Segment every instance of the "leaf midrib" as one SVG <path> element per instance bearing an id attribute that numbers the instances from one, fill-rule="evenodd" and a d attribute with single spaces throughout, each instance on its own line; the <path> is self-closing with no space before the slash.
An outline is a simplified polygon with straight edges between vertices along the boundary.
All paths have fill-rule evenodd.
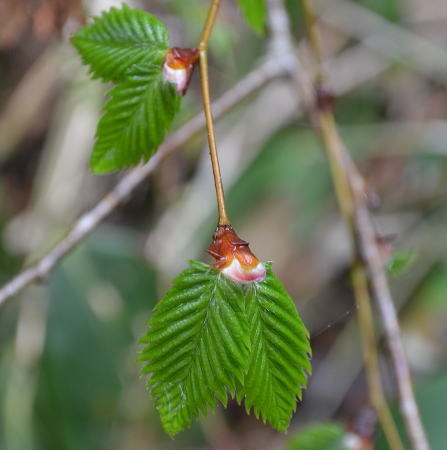
<path id="1" fill-rule="evenodd" d="M 158 43 L 148 42 L 122 41 L 102 40 L 89 38 L 85 37 L 79 37 L 75 39 L 78 41 L 82 41 L 97 45 L 99 44 L 105 47 L 121 47 L 126 50 L 130 47 L 133 47 L 145 49 L 149 47 L 156 47 L 153 51 L 166 51 L 169 47 L 162 46 Z"/>
<path id="2" fill-rule="evenodd" d="M 276 377 L 273 372 L 272 367 L 271 355 L 272 351 L 269 347 L 267 338 L 266 338 L 264 329 L 265 323 L 263 317 L 263 313 L 262 311 L 263 307 L 258 300 L 258 295 L 257 284 L 259 283 L 254 283 L 255 300 L 258 306 L 258 314 L 260 318 L 261 326 L 261 332 L 263 339 L 263 346 L 266 350 L 267 358 L 267 363 L 270 377 L 272 381 L 273 393 L 275 394 L 273 397 L 273 401 L 275 409 L 288 413 L 288 411 L 284 409 L 284 407 L 278 405 L 277 400 L 277 381 Z"/>
<path id="3" fill-rule="evenodd" d="M 192 350 L 191 349 L 192 356 L 187 368 L 185 371 L 185 375 L 183 378 L 182 383 L 184 383 L 187 378 L 191 376 L 191 368 L 197 356 L 200 352 L 200 342 L 203 336 L 206 325 L 208 321 L 209 316 L 211 309 L 211 304 L 212 300 L 215 296 L 215 292 L 216 292 L 221 275 L 219 273 L 215 279 L 214 285 L 209 297 L 210 300 L 207 303 L 206 313 L 201 326 L 200 330 L 195 339 L 194 346 Z M 206 294 L 202 293 L 201 296 Z"/>
<path id="4" fill-rule="evenodd" d="M 138 120 L 135 120 L 141 116 L 141 111 L 146 101 L 150 91 L 153 89 L 154 85 L 157 81 L 157 74 L 148 76 L 147 81 L 145 84 L 144 94 L 141 95 L 141 101 L 135 103 L 135 107 L 133 109 L 132 114 L 130 114 L 126 124 L 121 128 L 119 140 L 119 148 L 123 148 L 123 144 L 126 140 L 125 133 L 133 127 Z M 149 130 L 149 127 L 146 128 Z"/>

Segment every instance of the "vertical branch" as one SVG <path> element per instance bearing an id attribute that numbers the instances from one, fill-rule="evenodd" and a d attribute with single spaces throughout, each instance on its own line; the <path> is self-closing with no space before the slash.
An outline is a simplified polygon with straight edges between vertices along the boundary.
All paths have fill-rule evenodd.
<path id="1" fill-rule="evenodd" d="M 220 0 L 212 0 L 205 23 L 203 31 L 200 40 L 199 49 L 206 51 L 208 47 L 208 43 L 215 23 L 218 11 L 220 4 Z"/>
<path id="2" fill-rule="evenodd" d="M 380 374 L 380 370 L 376 339 L 375 335 L 372 311 L 368 286 L 368 282 L 365 269 L 360 261 L 358 260 L 354 262 L 351 272 L 352 283 L 358 311 L 357 315 L 362 345 L 363 356 L 365 364 L 370 400 L 377 413 L 385 435 L 391 449 L 396 449 L 403 450 L 403 446 L 398 432 L 384 395 Z"/>
<path id="3" fill-rule="evenodd" d="M 387 404 L 381 380 L 377 346 L 375 335 L 372 310 L 366 270 L 358 253 L 351 269 L 351 276 L 356 304 L 358 312 L 357 316 L 362 344 L 362 349 L 366 372 L 370 400 L 376 411 L 388 442 L 391 449 L 396 450 L 404 450 L 394 421 Z M 344 155 L 345 150 L 339 137 L 333 115 L 330 109 L 317 112 L 319 128 L 327 154 L 334 184 L 338 203 L 343 216 L 351 232 L 354 243 L 358 237 L 355 230 L 355 207 L 351 187 L 343 169 L 347 164 Z M 303 0 L 303 4 L 309 2 L 309 0 Z M 320 76 L 317 80 L 322 80 L 324 76 Z"/>
<path id="4" fill-rule="evenodd" d="M 367 281 L 367 274 L 360 255 L 360 249 L 356 246 L 356 259 L 351 270 L 351 275 L 356 303 L 358 308 L 358 320 L 369 391 L 370 399 L 378 415 L 381 424 L 391 449 L 396 450 L 404 450 L 395 424 L 386 401 L 381 381 L 378 358 L 377 344 L 375 338 L 370 296 Z M 357 244 L 357 233 L 355 227 L 355 207 L 351 189 L 345 169 L 347 165 L 344 156 L 344 148 L 337 131 L 335 121 L 331 110 L 317 112 L 319 128 L 327 154 L 340 209 L 353 237 L 353 241 Z"/>
<path id="5" fill-rule="evenodd" d="M 209 39 L 215 22 L 220 2 L 220 0 L 213 0 L 211 4 L 204 28 L 199 46 L 199 58 L 203 100 L 206 123 L 209 147 L 215 187 L 219 218 L 218 225 L 229 225 L 230 221 L 227 216 L 225 200 L 222 180 L 217 150 L 214 128 L 214 124 L 211 109 L 211 105 L 208 70 L 207 53 Z"/>
<path id="6" fill-rule="evenodd" d="M 417 450 L 428 450 L 429 447 L 414 395 L 409 368 L 405 358 L 397 316 L 377 242 L 376 235 L 370 216 L 365 197 L 364 183 L 344 146 L 338 133 L 331 106 L 321 104 L 318 93 L 326 94 L 321 84 L 323 79 L 321 59 L 320 40 L 312 0 L 302 0 L 305 17 L 309 31 L 309 38 L 319 72 L 317 76 L 317 94 L 315 103 L 317 107 L 314 112 L 318 126 L 323 138 L 334 178 L 338 200 L 344 217 L 351 230 L 358 253 L 358 260 L 354 265 L 352 271 L 355 292 L 359 307 L 359 319 L 363 333 L 366 366 L 369 374 L 368 379 L 370 387 L 371 399 L 375 405 L 391 448 L 403 448 L 384 397 L 379 375 L 377 356 L 372 326 L 370 301 L 367 286 L 367 270 L 369 274 L 371 288 L 378 303 L 384 326 L 386 338 L 390 352 L 396 378 L 400 401 L 400 408 L 412 446 Z"/>
<path id="7" fill-rule="evenodd" d="M 320 35 L 317 28 L 317 18 L 312 4 L 312 0 L 301 0 L 303 8 L 304 16 L 310 43 L 313 52 L 313 56 L 315 60 L 316 66 L 316 85 L 321 86 L 324 81 L 324 74 L 322 62 L 321 42 Z"/>
<path id="8" fill-rule="evenodd" d="M 383 322 L 386 340 L 390 352 L 399 395 L 399 406 L 412 447 L 416 450 L 428 450 L 429 446 L 414 394 L 410 372 L 403 348 L 399 324 L 393 300 L 387 278 L 384 269 L 375 231 L 370 216 L 361 182 L 356 176 L 351 176 L 351 182 L 355 212 L 355 225 L 358 236 L 359 247 L 361 248 L 362 256 L 369 273 L 371 289 L 375 296 Z"/>
<path id="9" fill-rule="evenodd" d="M 316 111 L 315 115 L 323 143 L 326 150 L 334 186 L 338 203 L 343 216 L 349 227 L 352 228 L 353 218 L 353 206 L 351 190 L 348 181 L 340 168 L 345 166 L 344 150 L 336 129 L 334 118 L 330 109 L 327 108 Z"/>

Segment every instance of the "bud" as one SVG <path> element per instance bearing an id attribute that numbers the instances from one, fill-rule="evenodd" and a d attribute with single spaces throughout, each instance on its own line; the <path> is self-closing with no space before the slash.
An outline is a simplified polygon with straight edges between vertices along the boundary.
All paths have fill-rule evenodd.
<path id="1" fill-rule="evenodd" d="M 320 83 L 318 83 L 315 89 L 316 99 L 316 104 L 319 110 L 324 112 L 328 112 L 333 110 L 335 103 L 335 98 L 334 94 Z"/>
<path id="2" fill-rule="evenodd" d="M 219 225 L 216 231 L 213 235 L 213 240 L 208 249 L 208 253 L 217 260 L 213 266 L 222 272 L 225 277 L 233 281 L 241 283 L 246 283 L 264 280 L 266 273 L 266 269 L 264 264 L 258 260 L 256 256 L 252 253 L 249 247 L 249 243 L 240 239 L 230 225 Z"/>
<path id="3" fill-rule="evenodd" d="M 343 439 L 344 448 L 348 450 L 372 450 L 374 446 L 374 436 L 377 423 L 377 414 L 369 405 L 360 410 L 348 426 L 348 429 Z"/>
<path id="4" fill-rule="evenodd" d="M 163 68 L 163 75 L 166 80 L 176 85 L 177 92 L 182 95 L 184 95 L 189 84 L 193 72 L 194 66 L 198 58 L 198 50 L 196 49 L 174 47 L 168 50 L 165 62 Z"/>
<path id="5" fill-rule="evenodd" d="M 392 243 L 396 238 L 397 236 L 393 234 L 383 235 L 376 234 L 376 241 L 379 252 L 383 266 L 383 267 L 387 267 L 391 264 L 393 260 L 394 248 Z"/>

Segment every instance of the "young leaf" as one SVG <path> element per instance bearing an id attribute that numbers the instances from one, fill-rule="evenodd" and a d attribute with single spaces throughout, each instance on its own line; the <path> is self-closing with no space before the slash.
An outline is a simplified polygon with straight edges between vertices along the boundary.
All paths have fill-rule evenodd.
<path id="1" fill-rule="evenodd" d="M 99 122 L 96 134 L 96 141 L 91 158 L 91 166 L 93 171 L 97 173 L 103 173 L 137 164 L 142 160 L 147 161 L 161 143 L 167 130 L 171 127 L 173 119 L 180 105 L 180 97 L 177 93 L 174 85 L 164 80 L 161 67 L 154 65 L 136 66 L 127 75 L 126 80 L 110 91 L 111 98 L 106 104 L 104 108 L 105 113 Z"/>
<path id="2" fill-rule="evenodd" d="M 346 432 L 339 425 L 332 423 L 326 423 L 311 426 L 301 431 L 294 436 L 292 438 L 288 446 L 287 450 L 347 450 L 347 446 L 343 442 L 343 438 Z"/>
<path id="3" fill-rule="evenodd" d="M 89 65 L 94 78 L 101 78 L 105 81 L 119 82 L 126 80 L 125 74 L 133 65 L 151 63 L 157 65 L 161 64 L 169 46 L 168 33 L 165 25 L 155 17 L 145 12 L 135 9 L 129 9 L 124 3 L 120 9 L 113 8 L 96 18 L 93 23 L 79 30 L 72 39 L 73 44 L 81 54 L 84 64 Z"/>
<path id="4" fill-rule="evenodd" d="M 265 0 L 238 0 L 239 5 L 246 20 L 249 24 L 257 33 L 262 34 L 264 33 L 266 25 L 266 16 L 267 18 L 266 5 Z"/>
<path id="5" fill-rule="evenodd" d="M 239 388 L 237 397 L 240 402 L 245 395 L 245 406 L 248 413 L 253 406 L 256 417 L 260 416 L 278 431 L 286 431 L 293 412 L 296 408 L 296 397 L 301 398 L 302 388 L 306 386 L 307 380 L 306 372 L 310 373 L 311 369 L 309 358 L 311 352 L 308 332 L 297 313 L 295 305 L 282 285 L 275 276 L 268 264 L 266 278 L 261 282 L 256 282 L 249 285 L 246 300 L 247 317 L 249 322 L 250 346 L 250 355 L 248 371 L 245 377 L 244 385 Z"/>
<path id="6" fill-rule="evenodd" d="M 410 250 L 400 250 L 402 251 L 397 251 L 392 254 L 389 262 L 387 267 L 387 271 L 390 275 L 394 276 L 398 276 L 404 273 L 408 269 L 409 269 L 414 262 L 416 258 L 416 256 L 414 252 Z"/>
<path id="7" fill-rule="evenodd" d="M 215 411 L 217 398 L 226 406 L 227 400 L 227 388 L 234 395 L 237 383 L 243 383 L 246 363 L 248 356 L 248 337 L 243 295 L 240 286 L 226 279 L 218 271 L 203 263 L 192 261 L 190 268 L 182 272 L 173 282 L 173 286 L 158 304 L 149 322 L 150 327 L 141 342 L 147 345 L 138 359 L 147 362 L 141 373 L 152 373 L 147 384 L 154 399 L 165 430 L 171 437 L 189 425 L 192 417 L 198 418 L 199 412 L 205 414 L 209 405 Z"/>

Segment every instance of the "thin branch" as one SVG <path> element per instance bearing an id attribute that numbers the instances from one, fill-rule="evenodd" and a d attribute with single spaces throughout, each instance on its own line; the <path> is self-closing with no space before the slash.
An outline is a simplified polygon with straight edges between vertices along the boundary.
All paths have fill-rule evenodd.
<path id="1" fill-rule="evenodd" d="M 344 179 L 343 183 L 347 182 L 350 192 L 348 197 L 338 201 L 348 205 L 348 213 L 352 209 L 352 216 L 346 215 L 346 209 L 343 214 L 347 223 L 350 227 L 361 260 L 368 271 L 371 288 L 378 304 L 384 326 L 385 336 L 390 352 L 397 383 L 400 401 L 400 409 L 406 425 L 407 432 L 415 450 L 428 450 L 428 446 L 412 388 L 410 373 L 403 349 L 397 315 L 384 270 L 384 264 L 381 256 L 366 200 L 364 181 L 358 174 L 351 160 L 331 157 L 330 164 L 334 164 L 333 171 L 337 172 L 339 180 Z M 319 114 L 319 128 L 324 140 L 327 152 L 333 155 L 337 152 L 345 154 L 346 150 L 340 138 L 332 113 L 328 111 Z M 389 417 L 388 412 L 377 410 L 380 419 Z M 391 429 L 390 424 L 384 425 L 384 430 Z M 393 437 L 387 436 L 391 445 Z M 383 407 L 383 403 L 379 402 L 379 406 Z"/>
<path id="2" fill-rule="evenodd" d="M 211 162 L 214 180 L 218 210 L 218 225 L 230 225 L 230 221 L 227 216 L 224 192 L 215 136 L 213 119 L 211 109 L 211 105 L 207 56 L 208 43 L 218 12 L 220 0 L 213 0 L 211 4 L 204 28 L 199 46 L 199 59 L 203 101 L 207 132 Z"/>
<path id="3" fill-rule="evenodd" d="M 221 173 L 217 150 L 212 113 L 211 111 L 208 73 L 207 54 L 206 50 L 200 50 L 199 56 L 200 62 L 200 67 L 202 86 L 202 91 L 204 108 L 207 130 L 208 142 L 214 180 L 215 186 L 219 217 L 218 221 L 219 225 L 229 225 L 230 223 L 227 215 L 222 178 Z"/>
<path id="4" fill-rule="evenodd" d="M 359 331 L 361 338 L 370 398 L 372 404 L 376 410 L 390 448 L 394 450 L 403 450 L 403 446 L 393 418 L 387 404 L 381 380 L 376 339 L 375 335 L 370 296 L 368 285 L 367 273 L 361 257 L 357 253 L 351 271 L 354 294 L 358 310 Z M 347 166 L 344 157 L 344 148 L 340 141 L 333 116 L 330 111 L 322 111 L 318 117 L 320 130 L 329 161 L 337 197 L 341 212 L 352 234 L 353 241 L 356 241 L 356 231 L 354 222 L 355 208 L 349 183 L 344 171 L 339 169 Z"/>
<path id="5" fill-rule="evenodd" d="M 207 50 L 209 41 L 216 19 L 220 4 L 220 0 L 212 0 L 211 3 L 200 40 L 199 50 Z"/>
<path id="6" fill-rule="evenodd" d="M 416 450 L 428 450 L 429 446 L 414 394 L 410 372 L 403 347 L 400 328 L 394 303 L 384 268 L 383 259 L 378 246 L 377 237 L 366 201 L 364 189 L 357 176 L 348 174 L 353 194 L 355 217 L 355 228 L 358 235 L 358 244 L 362 252 L 361 256 L 368 269 L 371 288 L 378 304 L 383 323 L 386 341 L 390 352 L 399 394 L 399 406 L 412 447 Z"/>
<path id="7" fill-rule="evenodd" d="M 377 347 L 377 342 L 375 334 L 368 282 L 365 269 L 361 261 L 357 259 L 352 266 L 351 274 L 353 287 L 358 313 L 357 315 L 360 334 L 362 342 L 362 349 L 365 365 L 370 399 L 372 404 L 376 410 L 387 440 L 391 449 L 403 450 L 403 446 L 393 418 L 387 404 L 382 385 Z"/>
<path id="8" fill-rule="evenodd" d="M 391 449 L 396 450 L 402 450 L 403 448 L 397 429 L 387 404 L 383 390 L 379 369 L 378 355 L 371 310 L 371 302 L 367 282 L 367 273 L 361 256 L 357 254 L 351 272 L 355 297 L 358 310 L 359 331 L 361 335 L 366 371 L 371 402 L 376 410 Z M 346 175 L 346 169 L 348 165 L 344 157 L 344 148 L 340 140 L 332 112 L 328 110 L 317 113 L 318 124 L 327 154 L 336 192 L 337 199 L 343 216 L 349 228 L 355 244 L 357 239 L 357 231 L 355 225 L 355 207 L 349 180 Z M 356 245 L 356 254 L 361 251 Z"/>
<path id="9" fill-rule="evenodd" d="M 314 8 L 312 7 L 311 0 L 302 0 L 303 9 L 305 20 L 306 25 L 310 43 L 313 50 L 313 56 L 315 60 L 316 66 L 316 77 L 315 84 L 319 86 L 323 84 L 324 81 L 323 60 L 321 49 L 321 41 L 320 34 L 317 27 L 317 19 Z"/>
<path id="10" fill-rule="evenodd" d="M 361 334 L 362 346 L 366 369 L 370 397 L 379 417 L 391 448 L 397 450 L 403 449 L 397 430 L 389 410 L 384 395 L 380 376 L 376 344 L 374 337 L 374 332 L 369 293 L 366 281 L 366 274 L 362 265 L 354 264 L 351 275 L 354 291 L 354 295 L 358 309 L 359 330 Z M 334 122 L 331 115 L 318 117 L 318 111 L 314 111 L 314 96 L 310 81 L 305 79 L 298 60 L 296 60 L 295 69 L 290 73 L 300 86 L 303 93 L 303 99 L 307 108 L 320 130 L 326 148 L 332 148 L 327 153 L 333 181 L 339 205 L 343 215 L 350 225 L 353 220 L 353 210 L 350 187 L 343 174 L 336 168 L 344 164 L 344 153 L 332 126 L 320 126 L 322 121 Z M 309 37 L 316 64 L 316 73 L 315 88 L 322 91 L 324 76 L 322 69 L 322 60 L 320 48 L 320 37 L 315 25 L 316 21 L 315 13 L 308 0 L 302 0 L 306 23 L 308 24 Z M 286 16 L 281 5 L 272 3 L 271 16 Z M 273 27 L 278 26 L 281 21 L 277 19 L 271 23 Z M 288 53 L 292 53 L 290 46 Z"/>
<path id="11" fill-rule="evenodd" d="M 47 253 L 34 264 L 27 268 L 12 279 L 0 289 L 0 306 L 5 304 L 7 300 L 16 295 L 27 286 L 37 281 L 45 279 L 59 262 L 79 243 L 98 227 L 102 221 L 108 217 L 112 212 L 123 204 L 137 187 L 145 181 L 160 164 L 164 160 L 178 150 L 186 141 L 205 128 L 205 122 L 203 117 L 200 113 L 171 135 L 160 147 L 158 151 L 146 165 L 133 169 L 101 200 L 90 210 L 79 218 L 63 238 Z M 236 105 L 270 81 L 283 73 L 282 66 L 277 60 L 269 59 L 259 67 L 255 69 L 215 102 L 213 106 L 215 117 L 219 118 Z"/>
<path id="12" fill-rule="evenodd" d="M 353 266 L 353 280 L 357 283 L 363 283 L 366 279 L 366 269 L 368 269 L 372 290 L 378 302 L 393 363 L 399 393 L 401 410 L 406 426 L 407 432 L 414 448 L 418 450 L 425 450 L 429 448 L 414 396 L 408 365 L 404 355 L 397 315 L 384 270 L 384 265 L 366 202 L 363 178 L 359 174 L 347 151 L 338 132 L 331 105 L 320 105 L 316 110 L 319 128 L 324 140 L 335 182 L 338 187 L 338 198 L 345 219 L 352 232 L 359 255 L 359 261 Z M 403 448 L 391 415 L 385 401 L 381 384 L 376 350 L 371 353 L 371 345 L 367 345 L 367 363 L 372 400 L 376 407 L 390 445 L 394 449 Z M 360 315 L 359 319 L 366 327 L 364 339 L 371 340 L 368 322 L 368 310 L 370 310 L 369 292 L 362 288 L 361 296 L 358 300 Z M 321 53 L 315 21 L 307 25 L 314 30 L 311 34 L 311 44 L 313 52 L 319 55 L 316 59 L 321 60 Z M 303 7 L 312 11 L 305 15 L 315 17 L 312 0 L 303 0 Z"/>
<path id="13" fill-rule="evenodd" d="M 324 87 L 317 85 L 313 95 L 298 59 L 292 74 L 302 88 L 305 102 L 311 114 L 312 119 L 322 135 L 331 168 L 338 201 L 343 215 L 352 233 L 359 255 L 359 259 L 368 270 L 372 290 L 377 300 L 384 324 L 386 338 L 389 346 L 397 381 L 401 410 L 412 445 L 417 450 L 425 450 L 429 448 L 419 414 L 412 387 L 409 369 L 404 355 L 396 312 L 389 288 L 375 234 L 365 197 L 364 182 L 345 147 L 339 135 L 332 110 L 330 93 L 325 92 Z M 395 449 L 403 448 L 384 399 L 378 372 L 378 363 L 371 364 L 367 364 L 370 387 L 375 392 L 372 397 L 390 444 Z M 352 275 L 357 295 L 362 295 L 357 300 L 363 308 L 360 320 L 368 319 L 365 308 L 370 309 L 369 292 L 360 283 L 367 279 L 365 268 L 355 264 Z M 318 32 L 315 26 L 315 14 L 311 0 L 303 0 L 303 7 L 308 10 L 304 18 L 312 19 L 308 25 L 312 30 L 310 37 L 312 49 L 316 55 L 317 69 L 321 67 L 321 53 Z M 286 16 L 282 3 L 276 0 L 271 0 L 271 13 Z M 316 77 L 321 84 L 323 73 Z M 364 334 L 363 339 L 368 340 L 372 337 Z M 368 358 L 375 356 L 369 351 Z M 291 46 L 289 52 L 293 54 L 294 50 Z"/>

